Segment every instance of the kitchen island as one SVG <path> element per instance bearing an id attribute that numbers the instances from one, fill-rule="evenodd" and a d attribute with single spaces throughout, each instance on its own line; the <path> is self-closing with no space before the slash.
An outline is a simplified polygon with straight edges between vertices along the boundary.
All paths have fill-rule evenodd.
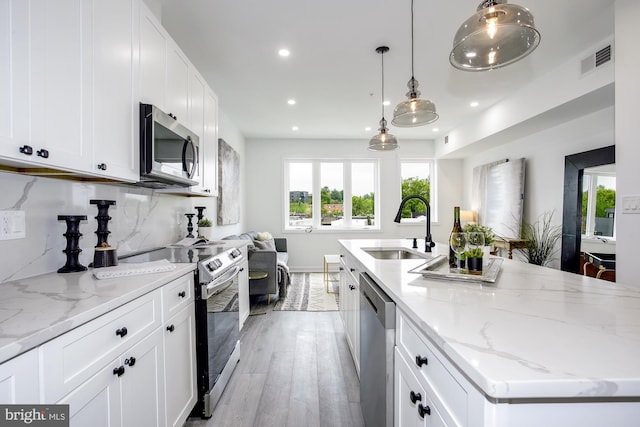
<path id="1" fill-rule="evenodd" d="M 410 248 L 410 240 L 366 240 L 340 240 L 341 254 L 351 261 L 353 270 L 367 273 L 396 303 L 398 313 L 396 327 L 396 376 L 404 371 L 398 367 L 404 347 L 410 348 L 414 335 L 418 336 L 452 379 L 453 386 L 440 387 L 435 378 L 426 378 L 427 394 L 436 401 L 434 407 L 444 413 L 442 424 L 475 426 L 572 425 L 640 426 L 640 288 L 605 282 L 579 275 L 505 259 L 496 283 L 470 283 L 426 278 L 408 271 L 424 263 L 426 259 L 376 259 L 363 249 L 377 247 Z M 432 255 L 448 255 L 448 246 L 438 243 Z M 402 396 L 396 396 L 396 412 L 401 412 Z M 412 374 L 418 376 L 425 368 L 414 369 Z M 404 353 L 411 366 L 413 354 Z M 403 388 L 396 382 L 396 394 Z"/>

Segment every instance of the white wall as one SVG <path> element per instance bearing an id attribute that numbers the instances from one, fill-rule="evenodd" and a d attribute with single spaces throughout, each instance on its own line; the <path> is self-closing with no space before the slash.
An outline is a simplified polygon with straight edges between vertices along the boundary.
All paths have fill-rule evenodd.
<path id="1" fill-rule="evenodd" d="M 238 194 L 240 201 L 240 223 L 221 226 L 217 226 L 217 206 L 218 198 L 191 198 L 191 207 L 200 206 L 205 206 L 204 216 L 211 220 L 213 225 L 212 236 L 213 239 L 220 239 L 229 235 L 242 233 L 244 229 L 246 206 L 245 202 L 246 174 L 246 153 L 244 136 L 239 132 L 236 126 L 223 111 L 219 110 L 218 119 L 218 137 L 222 139 L 237 152 L 240 160 L 240 190 Z M 193 208 L 192 212 L 197 212 Z"/>
<path id="2" fill-rule="evenodd" d="M 616 0 L 615 7 L 616 69 L 616 114 L 615 121 L 616 143 L 617 206 L 622 206 L 622 198 L 631 195 L 640 195 L 640 171 L 638 165 L 640 157 L 640 143 L 638 135 L 638 101 L 640 97 L 640 84 L 638 80 L 638 71 L 640 67 L 640 58 L 637 53 L 637 32 L 640 19 L 640 3 L 636 0 Z M 617 217 L 617 255 L 616 278 L 618 282 L 640 286 L 636 268 L 637 261 L 635 256 L 640 238 L 640 215 L 620 213 Z"/>
<path id="3" fill-rule="evenodd" d="M 280 140 L 247 139 L 247 158 L 246 219 L 247 229 L 259 231 L 269 231 L 276 236 L 287 237 L 291 268 L 295 271 L 322 271 L 323 254 L 338 254 L 337 239 L 350 238 L 372 238 L 425 237 L 425 226 L 393 223 L 401 198 L 399 164 L 401 158 L 433 158 L 433 141 L 400 141 L 400 150 L 388 153 L 379 153 L 367 151 L 367 140 Z M 381 189 L 377 199 L 381 204 L 381 231 L 321 232 L 303 233 L 283 230 L 283 159 L 297 157 L 326 158 L 380 158 Z M 437 190 L 437 223 L 431 224 L 434 240 L 442 242 L 447 240 L 453 220 L 453 206 L 462 202 L 461 160 L 446 160 L 438 163 L 436 180 Z"/>
<path id="4" fill-rule="evenodd" d="M 526 158 L 525 181 L 524 218 L 533 223 L 544 211 L 555 211 L 553 221 L 555 225 L 562 225 L 564 182 L 564 162 L 565 156 L 597 148 L 614 145 L 614 108 L 610 107 L 580 118 L 513 141 L 464 159 L 464 206 L 469 207 L 471 203 L 472 171 L 476 166 L 507 158 Z M 553 266 L 559 269 L 560 250 L 554 258 Z"/>

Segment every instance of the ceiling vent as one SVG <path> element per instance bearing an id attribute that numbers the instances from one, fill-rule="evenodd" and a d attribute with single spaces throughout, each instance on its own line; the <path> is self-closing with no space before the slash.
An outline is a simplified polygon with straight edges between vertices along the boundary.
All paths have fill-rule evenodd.
<path id="1" fill-rule="evenodd" d="M 612 45 L 610 44 L 599 50 L 593 54 L 582 60 L 581 67 L 581 73 L 583 76 L 591 72 L 597 68 L 607 63 L 612 60 Z"/>

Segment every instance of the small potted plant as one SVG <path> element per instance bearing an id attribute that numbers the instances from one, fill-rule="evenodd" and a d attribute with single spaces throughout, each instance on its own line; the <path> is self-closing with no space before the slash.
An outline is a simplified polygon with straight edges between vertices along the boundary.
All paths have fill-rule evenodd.
<path id="1" fill-rule="evenodd" d="M 199 237 L 203 237 L 207 239 L 211 239 L 212 227 L 212 223 L 209 219 L 205 218 L 203 218 L 198 221 L 197 226 L 198 224 L 198 235 Z"/>
<path id="2" fill-rule="evenodd" d="M 474 274 L 481 275 L 482 273 L 483 255 L 483 251 L 481 247 L 476 247 L 468 249 L 464 254 L 466 259 L 466 267 L 469 273 L 470 274 Z"/>

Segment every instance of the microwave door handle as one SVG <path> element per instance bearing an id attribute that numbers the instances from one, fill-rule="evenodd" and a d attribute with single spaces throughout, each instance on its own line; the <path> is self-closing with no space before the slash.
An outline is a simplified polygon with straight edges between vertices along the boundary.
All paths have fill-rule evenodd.
<path id="1" fill-rule="evenodd" d="M 182 163 L 183 169 L 187 174 L 188 178 L 192 178 L 194 176 L 198 161 L 195 146 L 190 136 L 188 136 L 183 146 L 182 155 Z M 190 171 L 188 168 L 186 154 L 189 146 L 193 155 L 193 163 Z"/>

